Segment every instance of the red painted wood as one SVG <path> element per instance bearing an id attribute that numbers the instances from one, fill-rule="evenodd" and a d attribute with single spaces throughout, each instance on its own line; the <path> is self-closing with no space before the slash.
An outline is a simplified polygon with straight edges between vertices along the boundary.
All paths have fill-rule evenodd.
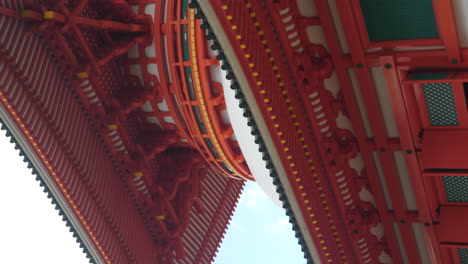
<path id="1" fill-rule="evenodd" d="M 464 206 L 442 206 L 440 209 L 440 224 L 438 228 L 439 238 L 442 243 L 454 243 L 453 247 L 457 247 L 457 245 L 464 244 L 468 244 L 468 226 L 465 224 L 468 220 L 468 207 Z"/>
<path id="2" fill-rule="evenodd" d="M 136 121 L 141 113 L 137 108 L 130 119 L 117 121 L 118 130 L 108 131 L 106 120 L 95 116 L 101 109 L 107 110 L 112 99 L 125 89 L 125 81 L 133 78 L 127 73 L 122 76 L 121 68 L 129 66 L 123 55 L 134 43 L 139 43 L 144 51 L 143 38 L 117 48 L 111 53 L 96 53 L 96 48 L 105 43 L 99 35 L 75 25 L 71 25 L 61 33 L 53 30 L 42 34 L 53 53 L 46 49 L 45 43 L 34 34 L 25 34 L 22 20 L 6 18 L 1 34 L 8 45 L 2 48 L 0 58 L 12 66 L 0 65 L 3 93 L 15 112 L 25 124 L 25 131 L 35 131 L 32 140 L 39 142 L 38 149 L 44 153 L 44 159 L 50 160 L 51 167 L 68 194 L 96 240 L 96 247 L 102 247 L 108 260 L 118 263 L 150 263 L 158 260 L 164 246 L 154 232 L 156 223 L 147 212 L 138 190 L 143 182 L 148 190 L 150 181 L 134 181 L 127 179 L 127 169 L 132 168 L 128 154 L 135 148 L 135 141 L 142 129 L 148 129 Z M 193 231 L 199 229 L 196 233 L 197 238 L 185 239 L 182 245 L 187 251 L 182 258 L 168 251 L 164 261 L 187 263 L 195 263 L 194 259 L 198 256 L 198 263 L 209 263 L 213 258 L 238 199 L 244 183 L 224 177 L 216 172 L 209 172 L 201 183 L 205 189 L 198 199 L 203 212 L 193 207 L 186 212 L 192 214 L 185 232 L 179 233 L 180 237 L 194 236 Z M 95 14 L 83 0 L 74 8 L 74 16 L 82 11 L 82 15 L 92 17 L 80 20 L 87 23 L 96 20 Z M 157 61 L 161 80 L 168 80 L 168 71 L 162 51 L 158 48 L 159 55 Z M 128 30 L 121 22 L 95 25 L 109 29 Z M 154 162 L 148 162 L 142 170 L 145 176 L 156 172 Z M 0 2 L 12 10 L 19 8 L 17 1 L 4 1 Z M 83 63 L 83 59 L 88 61 L 96 71 L 78 64 Z M 83 71 L 87 72 L 88 77 L 76 77 Z M 167 100 L 168 107 L 174 107 L 174 101 Z M 63 23 L 58 14 L 55 23 Z M 217 189 L 223 190 L 223 195 L 218 194 Z M 162 102 L 154 100 L 153 109 L 156 104 Z M 172 97 L 172 93 L 166 93 L 167 97 Z M 185 124 L 178 122 L 181 129 Z M 75 36 L 78 41 L 70 41 Z M 165 84 L 168 92 L 170 85 Z M 140 8 L 145 11 L 145 4 Z M 145 84 L 151 83 L 145 79 Z M 22 45 L 23 50 L 17 48 Z"/>
<path id="3" fill-rule="evenodd" d="M 454 169 L 468 169 L 468 165 L 465 158 L 468 150 L 468 131 L 464 130 L 425 130 L 422 147 L 422 165 L 424 169 L 431 170 L 444 169 L 448 171 Z"/>

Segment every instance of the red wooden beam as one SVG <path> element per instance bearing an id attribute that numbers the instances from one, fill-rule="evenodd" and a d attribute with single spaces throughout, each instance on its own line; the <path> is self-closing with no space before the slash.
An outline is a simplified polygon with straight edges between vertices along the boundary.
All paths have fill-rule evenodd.
<path id="1" fill-rule="evenodd" d="M 438 227 L 438 231 L 440 241 L 442 245 L 455 247 L 466 246 L 468 247 L 468 225 L 465 224 L 468 222 L 468 208 L 465 204 L 465 206 L 441 206 L 440 211 L 440 223 Z"/>
<path id="2" fill-rule="evenodd" d="M 211 4 L 221 22 L 243 69 L 246 69 L 247 80 L 258 103 L 260 110 L 265 118 L 265 122 L 270 131 L 281 162 L 286 165 L 284 169 L 294 191 L 294 195 L 302 212 L 306 212 L 304 218 L 312 239 L 318 245 L 322 245 L 318 252 L 322 260 L 339 261 L 344 257 L 354 262 L 354 254 L 349 243 L 340 242 L 347 240 L 344 224 L 336 225 L 328 219 L 341 217 L 336 207 L 332 192 L 328 187 L 317 190 L 317 185 L 328 182 L 327 175 L 322 165 L 314 147 L 314 143 L 306 116 L 299 106 L 301 105 L 294 86 L 291 82 L 291 78 L 287 78 L 290 68 L 286 63 L 281 62 L 283 52 L 278 43 L 264 8 L 260 3 L 253 2 L 247 7 L 244 2 L 234 1 L 228 1 L 227 9 L 222 7 L 220 1 L 212 1 Z M 262 39 L 266 41 L 269 51 L 261 45 L 252 45 L 252 43 L 262 43 Z M 282 78 L 279 83 L 274 73 L 279 73 Z M 254 24 L 253 19 L 258 22 L 258 30 Z M 325 200 L 319 196 L 319 192 L 323 193 Z M 299 139 L 304 133 L 304 142 Z M 308 165 L 313 161 L 315 166 Z"/>
<path id="3" fill-rule="evenodd" d="M 367 143 L 367 137 L 355 95 L 353 89 L 348 71 L 347 65 L 344 61 L 341 46 L 338 35 L 328 2 L 323 0 L 314 0 L 319 14 L 332 58 L 335 66 L 336 71 L 350 116 L 356 134 L 356 138 L 360 146 L 365 146 Z M 383 191 L 372 156 L 370 152 L 365 151 L 361 153 L 366 166 L 366 170 L 369 176 L 369 180 L 373 194 L 375 198 L 378 210 L 381 215 L 385 215 L 387 211 L 386 201 L 383 195 Z M 394 263 L 402 263 L 401 255 L 394 229 L 392 224 L 384 220 L 382 223 Z"/>
<path id="4" fill-rule="evenodd" d="M 457 26 L 455 20 L 455 16 L 453 6 L 453 1 L 439 0 L 432 0 L 439 33 L 442 39 L 447 51 L 449 61 L 454 64 L 461 62 L 462 58 L 460 48 L 460 44 L 457 30 Z"/>
<path id="5" fill-rule="evenodd" d="M 367 65 L 363 65 L 363 67 L 357 67 L 355 70 L 359 84 L 359 89 L 363 95 L 364 102 L 368 115 L 372 131 L 378 145 L 385 147 L 387 135 L 385 124 L 383 122 L 384 118 L 381 109 L 380 105 L 377 99 L 378 97 L 373 78 Z M 402 188 L 399 176 L 393 156 L 393 153 L 386 151 L 382 151 L 378 154 L 383 169 L 385 178 L 395 212 L 398 217 L 404 217 L 404 212 L 407 211 L 407 207 Z M 337 6 L 352 57 L 355 62 L 366 63 L 365 54 L 363 46 L 358 36 L 355 14 L 351 12 L 352 8 L 349 2 L 344 1 Z M 411 263 L 421 263 L 421 261 L 414 234 L 411 226 L 400 223 L 398 223 L 406 250 L 407 257 Z"/>
<path id="6" fill-rule="evenodd" d="M 400 138 L 400 142 L 405 155 L 405 159 L 409 173 L 408 174 L 411 181 L 418 207 L 420 218 L 425 222 L 429 223 L 432 221 L 430 209 L 428 202 L 426 190 L 420 167 L 420 163 L 416 154 L 415 147 L 415 139 L 411 130 L 411 124 L 408 118 L 408 111 L 416 111 L 418 110 L 413 108 L 407 109 L 405 102 L 404 94 L 400 85 L 400 81 L 396 67 L 394 58 L 390 56 L 381 57 L 381 63 L 384 67 L 383 68 L 384 74 L 392 105 L 392 107 Z M 437 263 L 440 262 L 440 253 L 437 244 L 437 239 L 434 228 L 432 227 L 426 227 L 424 230 L 426 240 L 429 246 L 428 249 L 431 255 L 431 259 Z"/>

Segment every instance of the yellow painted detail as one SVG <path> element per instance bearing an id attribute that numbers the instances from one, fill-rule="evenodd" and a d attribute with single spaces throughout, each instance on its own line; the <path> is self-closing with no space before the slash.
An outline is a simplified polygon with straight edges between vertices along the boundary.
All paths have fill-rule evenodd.
<path id="1" fill-rule="evenodd" d="M 158 220 L 164 220 L 165 218 L 165 216 L 163 215 L 159 216 L 155 216 L 155 219 Z"/>
<path id="2" fill-rule="evenodd" d="M 115 124 L 111 124 L 106 127 L 110 130 L 117 130 L 118 128 L 119 127 Z"/>
<path id="3" fill-rule="evenodd" d="M 247 8 L 251 8 L 252 6 L 252 4 L 251 3 L 247 3 L 246 6 Z"/>
<path id="4" fill-rule="evenodd" d="M 227 5 L 223 5 L 222 8 L 223 10 L 227 10 L 228 8 L 228 6 Z"/>
<path id="5" fill-rule="evenodd" d="M 250 17 L 256 17 L 256 13 L 255 12 L 251 12 L 253 13 L 250 13 Z"/>
<path id="6" fill-rule="evenodd" d="M 53 19 L 54 17 L 54 11 L 45 11 L 43 14 L 43 18 L 46 19 Z"/>
<path id="7" fill-rule="evenodd" d="M 192 52 L 190 52 L 192 64 L 195 89 L 199 99 L 201 111 L 203 114 L 204 120 L 208 134 L 212 140 L 213 145 L 220 157 L 226 165 L 228 167 L 238 176 L 242 176 L 235 168 L 225 154 L 221 147 L 208 115 L 208 112 L 200 82 L 198 62 L 196 46 L 195 25 L 195 10 L 191 9 L 189 14 L 190 32 L 190 47 Z M 227 16 L 227 20 L 232 20 L 232 16 Z M 245 45 L 240 45 L 244 46 L 245 49 Z"/>
<path id="8" fill-rule="evenodd" d="M 241 44 L 240 47 L 241 49 L 245 49 L 246 47 L 246 45 L 245 44 Z"/>
<path id="9" fill-rule="evenodd" d="M 254 64 L 253 63 L 249 63 L 249 67 L 252 68 L 254 67 Z"/>
<path id="10" fill-rule="evenodd" d="M 143 175 L 144 174 L 140 171 L 136 172 L 133 174 L 135 177 L 142 177 Z"/>
<path id="11" fill-rule="evenodd" d="M 81 73 L 77 73 L 77 76 L 80 78 L 88 78 L 88 73 L 86 72 L 79 72 Z"/>
<path id="12" fill-rule="evenodd" d="M 261 94 L 265 94 L 267 92 L 265 90 L 261 90 L 260 92 Z"/>
<path id="13" fill-rule="evenodd" d="M 240 35 L 236 35 L 236 39 L 240 40 L 241 38 L 242 40 L 242 36 Z"/>
<path id="14" fill-rule="evenodd" d="M 231 28 L 234 30 L 238 29 L 237 28 L 236 24 L 235 26 L 234 24 Z"/>

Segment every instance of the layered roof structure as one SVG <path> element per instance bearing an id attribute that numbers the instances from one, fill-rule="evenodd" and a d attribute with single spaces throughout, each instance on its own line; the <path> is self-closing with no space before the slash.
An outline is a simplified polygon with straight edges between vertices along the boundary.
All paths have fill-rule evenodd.
<path id="1" fill-rule="evenodd" d="M 450 228 L 463 223 L 463 180 L 466 163 L 462 154 L 464 138 L 463 114 L 466 110 L 464 75 L 463 35 L 464 31 L 463 4 L 457 1 L 443 4 L 437 1 L 414 1 L 410 3 L 381 1 L 199 1 L 193 3 L 200 11 L 199 15 L 218 42 L 239 86 L 239 97 L 244 98 L 255 123 L 273 177 L 293 223 L 307 258 L 315 263 L 465 263 L 463 234 Z"/>
<path id="2" fill-rule="evenodd" d="M 130 4 L 124 1 L 2 1 L 0 6 L 0 74 L 1 118 L 6 129 L 48 193 L 79 241 L 87 250 L 90 261 L 98 263 L 208 263 L 212 261 L 231 217 L 244 184 L 243 179 L 253 179 L 238 146 L 225 111 L 222 88 L 212 75 L 221 71 L 214 55 L 209 53 L 203 31 L 194 17 L 195 10 L 188 8 L 188 2 L 150 2 Z"/>
<path id="3" fill-rule="evenodd" d="M 262 1 L 212 0 L 178 0 L 22 1 L 0 0 L 0 117 L 4 126 L 75 233 L 88 252 L 90 260 L 97 263 L 211 263 L 234 209 L 245 180 L 259 179 L 268 191 L 268 181 L 252 173 L 243 154 L 226 108 L 225 87 L 233 89 L 282 203 L 309 263 L 468 263 L 465 229 L 468 167 L 466 160 L 467 122 L 466 26 L 464 1 L 415 0 L 411 1 L 266 0 Z"/>

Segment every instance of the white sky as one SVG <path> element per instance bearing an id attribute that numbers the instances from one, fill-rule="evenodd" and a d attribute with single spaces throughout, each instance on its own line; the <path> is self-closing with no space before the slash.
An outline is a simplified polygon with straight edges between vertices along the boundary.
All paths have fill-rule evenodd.
<path id="1" fill-rule="evenodd" d="M 43 263 L 52 264 L 80 264 L 89 262 L 63 221 L 51 201 L 43 190 L 19 155 L 19 151 L 14 149 L 14 145 L 10 143 L 3 130 L 0 133 L 0 174 L 2 186 L 0 193 L 0 249 L 1 254 L 0 263 L 17 264 Z"/>
<path id="2" fill-rule="evenodd" d="M 306 263 L 300 247 L 287 217 L 283 209 L 275 204 L 262 190 L 255 182 L 247 182 L 243 193 L 239 201 L 238 206 L 229 226 L 218 253 L 213 264 L 261 264 L 265 263 L 272 264 L 302 264 Z"/>

